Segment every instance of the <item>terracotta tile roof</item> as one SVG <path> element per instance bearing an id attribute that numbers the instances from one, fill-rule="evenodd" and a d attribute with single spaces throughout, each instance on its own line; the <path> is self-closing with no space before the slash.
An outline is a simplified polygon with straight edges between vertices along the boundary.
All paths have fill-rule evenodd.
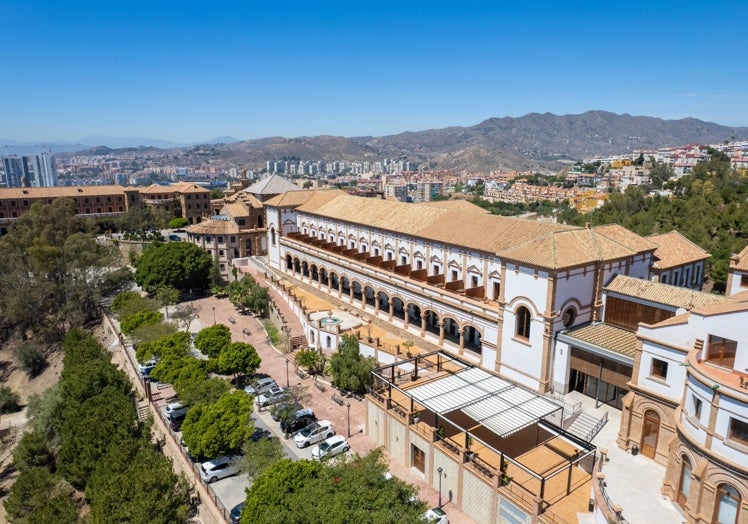
<path id="1" fill-rule="evenodd" d="M 378 199 L 357 197 L 338 191 L 311 191 L 309 196 L 295 194 L 291 197 L 287 194 L 268 200 L 267 205 L 290 205 L 291 199 L 298 195 L 300 203 L 297 209 L 301 212 L 356 223 L 379 229 L 401 233 L 430 240 L 491 253 L 503 258 L 548 269 L 571 267 L 601 260 L 613 260 L 657 249 L 655 244 L 617 225 L 603 226 L 590 229 L 481 213 L 466 212 L 461 208 L 407 203 Z"/>
<path id="2" fill-rule="evenodd" d="M 637 343 L 636 333 L 634 332 L 602 323 L 594 323 L 569 331 L 566 335 L 580 341 L 612 351 L 633 358 L 634 356 Z"/>
<path id="3" fill-rule="evenodd" d="M 466 200 L 459 199 L 457 200 L 435 201 L 431 201 L 418 204 L 419 205 L 436 207 L 458 211 L 467 212 L 472 212 L 484 214 L 490 214 L 489 211 L 474 204 Z"/>
<path id="4" fill-rule="evenodd" d="M 652 327 L 663 327 L 675 325 L 687 324 L 689 319 L 691 315 L 690 312 L 687 312 L 682 314 L 671 317 L 652 325 Z"/>
<path id="5" fill-rule="evenodd" d="M 124 188 L 119 185 L 106 185 L 102 186 L 69 186 L 17 188 L 0 188 L 0 199 L 17 198 L 60 198 L 67 197 L 71 198 L 80 196 L 115 195 L 124 195 Z"/>
<path id="6" fill-rule="evenodd" d="M 225 202 L 221 209 L 221 214 L 227 215 L 233 217 L 244 217 L 249 216 L 249 211 L 247 207 L 241 202 Z"/>
<path id="7" fill-rule="evenodd" d="M 313 199 L 318 205 L 322 202 L 339 196 L 347 194 L 338 189 L 332 189 L 326 190 L 309 191 L 307 190 L 288 192 L 278 195 L 266 201 L 265 205 L 277 207 L 294 207 L 304 205 L 308 200 Z"/>
<path id="8" fill-rule="evenodd" d="M 731 260 L 730 269 L 741 271 L 748 271 L 748 246 L 746 246 L 740 253 L 734 256 Z"/>
<path id="9" fill-rule="evenodd" d="M 186 182 L 177 182 L 165 187 L 170 187 L 174 190 L 183 193 L 209 193 L 210 191 L 206 188 L 194 183 Z"/>
<path id="10" fill-rule="evenodd" d="M 252 194 L 244 192 L 239 192 L 225 199 L 225 203 L 240 203 L 245 206 L 249 208 L 255 208 L 259 209 L 263 207 L 263 203 Z"/>
<path id="11" fill-rule="evenodd" d="M 239 233 L 239 228 L 233 220 L 229 219 L 224 220 L 208 219 L 199 223 L 187 227 L 186 232 L 198 235 L 209 235 L 224 234 Z"/>
<path id="12" fill-rule="evenodd" d="M 604 289 L 609 292 L 663 305 L 690 310 L 724 302 L 727 297 L 656 282 L 640 279 L 623 275 L 616 275 Z"/>
<path id="13" fill-rule="evenodd" d="M 710 254 L 676 231 L 672 231 L 667 233 L 655 235 L 651 235 L 646 238 L 658 246 L 654 254 L 656 259 L 653 267 L 657 269 L 666 269 L 704 260 L 709 258 Z"/>
<path id="14" fill-rule="evenodd" d="M 697 308 L 693 312 L 706 316 L 738 312 L 748 310 L 748 290 L 740 293 L 726 297 L 724 301 L 717 303 L 702 306 Z"/>

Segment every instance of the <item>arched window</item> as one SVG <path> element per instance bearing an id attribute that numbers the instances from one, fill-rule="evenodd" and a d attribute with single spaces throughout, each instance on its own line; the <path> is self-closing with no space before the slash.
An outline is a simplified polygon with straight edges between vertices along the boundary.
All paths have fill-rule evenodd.
<path id="1" fill-rule="evenodd" d="M 516 315 L 516 336 L 525 339 L 529 339 L 530 333 L 531 314 L 528 308 L 524 306 L 520 306 L 517 310 Z"/>
<path id="2" fill-rule="evenodd" d="M 714 515 L 712 522 L 715 524 L 736 524 L 738 521 L 738 515 L 741 502 L 741 498 L 737 490 L 733 487 L 727 484 L 721 484 L 718 489 L 715 502 Z"/>
<path id="3" fill-rule="evenodd" d="M 568 307 L 565 311 L 562 316 L 562 320 L 564 327 L 568 329 L 572 327 L 576 318 L 576 310 L 572 307 Z"/>
<path id="4" fill-rule="evenodd" d="M 271 228 L 270 232 L 271 234 L 271 245 L 275 246 L 276 244 L 276 233 L 274 228 Z"/>

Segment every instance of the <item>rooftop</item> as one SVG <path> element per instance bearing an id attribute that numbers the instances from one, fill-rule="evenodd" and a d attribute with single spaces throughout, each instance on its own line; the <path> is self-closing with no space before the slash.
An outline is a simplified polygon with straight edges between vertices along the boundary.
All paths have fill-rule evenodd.
<path id="1" fill-rule="evenodd" d="M 605 288 L 606 292 L 625 296 L 646 302 L 669 306 L 675 309 L 679 308 L 690 310 L 721 303 L 726 301 L 728 297 L 712 294 L 690 289 L 617 274 Z"/>
<path id="2" fill-rule="evenodd" d="M 676 231 L 672 231 L 667 233 L 655 235 L 651 235 L 646 238 L 659 246 L 654 253 L 656 261 L 652 266 L 656 269 L 666 269 L 704 260 L 710 257 L 709 253 L 698 246 Z"/>

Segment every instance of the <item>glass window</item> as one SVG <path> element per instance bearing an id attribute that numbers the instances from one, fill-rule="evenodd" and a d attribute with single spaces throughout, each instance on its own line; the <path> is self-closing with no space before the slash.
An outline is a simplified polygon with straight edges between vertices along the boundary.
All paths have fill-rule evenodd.
<path id="1" fill-rule="evenodd" d="M 650 376 L 654 378 L 663 379 L 663 380 L 667 378 L 668 362 L 664 361 L 653 357 L 651 365 L 651 371 Z"/>
<path id="2" fill-rule="evenodd" d="M 748 446 L 748 423 L 742 420 L 734 418 L 730 418 L 730 424 L 728 438 L 739 443 L 743 445 Z"/>
<path id="3" fill-rule="evenodd" d="M 740 495 L 734 487 L 725 484 L 719 486 L 715 503 L 713 522 L 715 524 L 737 524 L 738 512 L 741 500 Z"/>
<path id="4" fill-rule="evenodd" d="M 693 416 L 697 419 L 701 420 L 701 415 L 703 403 L 701 399 L 695 395 L 693 395 Z"/>
<path id="5" fill-rule="evenodd" d="M 529 309 L 523 306 L 518 308 L 516 315 L 516 336 L 520 338 L 529 339 L 530 331 L 531 315 Z"/>

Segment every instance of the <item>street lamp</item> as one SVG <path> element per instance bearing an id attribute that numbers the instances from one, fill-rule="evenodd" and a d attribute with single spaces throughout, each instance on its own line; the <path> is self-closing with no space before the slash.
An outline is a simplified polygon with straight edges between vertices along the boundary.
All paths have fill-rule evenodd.
<path id="1" fill-rule="evenodd" d="M 439 490 L 438 507 L 441 508 L 442 506 L 442 494 L 441 490 L 442 482 L 442 477 L 443 469 L 441 466 L 437 468 L 437 470 L 439 478 Z"/>
<path id="2" fill-rule="evenodd" d="M 348 438 L 352 437 L 351 436 L 350 425 L 350 409 L 351 405 L 349 401 L 347 404 L 347 420 L 348 434 Z"/>
<path id="3" fill-rule="evenodd" d="M 213 324 L 215 327 L 216 323 L 215 308 L 215 306 L 212 307 L 213 315 Z"/>
<path id="4" fill-rule="evenodd" d="M 289 363 L 288 359 L 285 360 L 286 368 L 286 374 L 287 384 L 287 388 L 290 387 L 289 376 L 289 371 L 288 369 Z"/>

